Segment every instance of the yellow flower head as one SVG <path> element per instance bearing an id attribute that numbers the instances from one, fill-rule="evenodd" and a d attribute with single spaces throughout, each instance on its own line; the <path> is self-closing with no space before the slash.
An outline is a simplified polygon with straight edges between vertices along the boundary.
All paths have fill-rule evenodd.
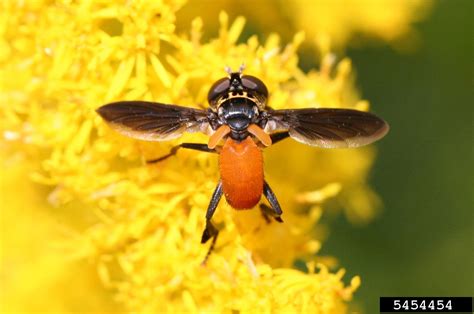
<path id="1" fill-rule="evenodd" d="M 214 81 L 225 76 L 224 65 L 235 69 L 244 62 L 247 73 L 263 79 L 270 91 L 269 106 L 276 109 L 303 107 L 345 107 L 368 111 L 368 103 L 360 99 L 354 86 L 350 60 L 337 61 L 331 53 L 324 56 L 320 68 L 307 73 L 299 69 L 296 51 L 305 37 L 299 32 L 288 45 L 281 45 L 278 35 L 271 35 L 262 43 L 253 35 L 244 43 L 238 41 L 246 21 L 241 16 L 230 22 L 226 13 L 219 14 L 219 32 L 215 38 L 203 41 L 203 20 L 194 18 L 186 35 L 175 32 L 176 13 L 185 3 L 179 0 L 118 2 L 104 1 L 44 1 L 4 2 L 0 15 L 0 98 L 3 106 L 0 118 L 2 135 L 2 162 L 5 166 L 22 165 L 21 170 L 9 172 L 5 179 L 11 187 L 8 206 L 2 209 L 8 219 L 20 221 L 30 228 L 29 212 L 34 213 L 39 225 L 61 227 L 62 235 L 55 232 L 38 235 L 37 239 L 51 244 L 31 255 L 45 262 L 40 266 L 19 264 L 7 286 L 7 310 L 73 310 L 66 303 L 68 292 L 58 289 L 48 305 L 41 291 L 15 289 L 17 280 L 32 282 L 30 287 L 41 287 L 71 276 L 70 269 L 61 262 L 63 258 L 85 258 L 94 266 L 104 287 L 114 294 L 120 305 L 133 312 L 205 312 L 209 311 L 343 313 L 361 279 L 354 277 L 348 287 L 342 283 L 343 271 L 331 272 L 322 263 L 315 267 L 315 257 L 325 233 L 318 221 L 327 199 L 339 197 L 351 219 L 357 222 L 370 220 L 378 200 L 366 183 L 366 176 L 374 157 L 373 149 L 326 151 L 287 141 L 267 150 L 265 171 L 284 209 L 284 224 L 267 223 L 257 210 L 236 212 L 222 201 L 213 218 L 221 230 L 215 250 L 205 266 L 201 265 L 209 247 L 200 244 L 206 206 L 217 181 L 217 156 L 181 150 L 176 157 L 154 165 L 145 165 L 144 160 L 165 155 L 171 146 L 181 142 L 206 142 L 205 135 L 189 134 L 171 142 L 149 143 L 122 137 L 105 125 L 94 109 L 115 100 L 147 100 L 193 107 L 206 107 L 207 92 Z M 20 174 L 49 187 L 18 203 L 12 199 L 22 197 Z M 85 284 L 76 286 L 94 303 L 97 287 L 92 274 L 79 279 Z M 9 247 L 24 241 L 30 251 L 35 239 L 20 240 L 27 235 L 9 228 L 5 235 Z M 307 261 L 308 272 L 292 269 L 296 260 Z M 22 254 L 6 248 L 1 256 L 3 261 Z M 97 302 L 102 311 L 112 311 L 111 301 Z M 21 303 L 22 297 L 37 298 L 37 302 Z M 2 277 L 10 269 L 2 266 Z M 107 292 L 101 291 L 103 298 L 110 299 Z"/>
<path id="2" fill-rule="evenodd" d="M 313 1 L 298 0 L 289 2 L 291 10 L 299 13 L 297 18 L 292 20 L 297 27 L 305 30 L 310 38 L 324 51 L 342 47 L 350 41 L 354 41 L 354 37 L 361 36 L 367 38 L 373 38 L 406 48 L 413 43 L 413 39 L 416 33 L 411 25 L 424 17 L 431 6 L 432 0 L 319 0 Z"/>
<path id="3" fill-rule="evenodd" d="M 231 13 L 238 12 L 245 15 L 251 25 L 260 29 L 263 33 L 276 32 L 287 38 L 296 30 L 305 31 L 307 39 L 307 43 L 314 44 L 323 54 L 334 50 L 339 51 L 352 44 L 359 46 L 368 40 L 387 43 L 400 50 L 414 49 L 417 42 L 417 33 L 413 24 L 423 20 L 433 5 L 434 0 L 294 0 L 290 1 L 282 0 L 261 0 L 257 1 L 241 0 L 215 0 L 211 6 L 207 5 L 201 13 L 206 20 L 208 26 L 214 26 L 214 17 L 218 11 L 224 9 Z M 180 11 L 178 16 L 182 18 L 188 18 L 196 15 L 196 7 L 200 7 L 203 2 L 199 0 L 189 0 L 191 5 L 186 6 Z"/>

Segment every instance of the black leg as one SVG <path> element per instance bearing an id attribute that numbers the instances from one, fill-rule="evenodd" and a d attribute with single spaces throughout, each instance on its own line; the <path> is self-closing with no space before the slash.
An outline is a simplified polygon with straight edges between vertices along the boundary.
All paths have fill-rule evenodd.
<path id="1" fill-rule="evenodd" d="M 214 226 L 211 221 L 213 215 L 215 211 L 222 196 L 223 192 L 222 185 L 222 183 L 219 179 L 219 183 L 214 191 L 209 204 L 208 207 L 206 215 L 206 227 L 204 231 L 202 236 L 201 243 L 205 243 L 212 237 L 216 237 L 218 232 L 218 231 Z"/>
<path id="2" fill-rule="evenodd" d="M 271 206 L 263 205 L 265 204 L 260 205 L 261 211 L 262 209 L 262 214 L 271 216 L 272 217 L 277 221 L 280 222 L 284 222 L 281 218 L 282 212 L 280 205 L 275 195 L 266 181 L 264 181 L 264 187 L 263 191 L 264 195 L 269 202 Z"/>
<path id="3" fill-rule="evenodd" d="M 204 265 L 211 253 L 214 248 L 218 235 L 218 229 L 212 224 L 211 220 L 214 213 L 218 205 L 223 193 L 222 183 L 219 179 L 219 182 L 212 196 L 207 210 L 206 217 L 206 226 L 203 232 L 201 240 L 202 245 L 208 241 L 208 240 L 212 238 L 211 245 L 207 254 L 203 262 Z"/>
<path id="4" fill-rule="evenodd" d="M 275 216 L 275 212 L 274 212 L 273 208 L 263 203 L 259 205 L 261 213 L 263 217 L 267 224 L 271 223 L 271 218 L 275 219 L 278 222 L 282 223 L 283 221 L 281 217 L 279 216 Z"/>
<path id="5" fill-rule="evenodd" d="M 282 132 L 278 133 L 274 133 L 270 135 L 272 141 L 272 145 L 278 143 L 280 141 L 289 137 L 289 133 L 287 132 Z"/>
<path id="6" fill-rule="evenodd" d="M 159 158 L 151 160 L 147 160 L 147 164 L 148 162 L 149 164 L 159 162 L 164 160 L 176 154 L 179 149 L 182 148 L 190 149 L 195 150 L 206 152 L 212 152 L 213 154 L 217 150 L 208 148 L 207 144 L 195 143 L 182 143 L 182 144 L 175 146 L 171 148 L 170 153 Z"/>

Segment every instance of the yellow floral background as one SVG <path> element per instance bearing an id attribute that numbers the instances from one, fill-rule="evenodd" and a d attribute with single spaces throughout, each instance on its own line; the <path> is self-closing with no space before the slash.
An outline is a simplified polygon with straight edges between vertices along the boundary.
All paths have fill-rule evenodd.
<path id="1" fill-rule="evenodd" d="M 111 101 L 140 99 L 205 108 L 208 89 L 215 80 L 225 76 L 224 67 L 246 64 L 246 73 L 262 78 L 270 90 L 269 106 L 276 108 L 331 107 L 381 111 L 383 104 L 370 105 L 357 88 L 352 61 L 343 54 L 347 48 L 370 42 L 385 43 L 397 51 L 410 51 L 420 43 L 414 24 L 426 17 L 432 5 L 431 1 L 407 0 L 313 2 L 297 1 L 129 1 L 3 1 L 0 10 L 0 113 L 2 177 L 1 184 L 1 310 L 6 313 L 31 312 L 125 312 L 148 313 L 207 312 L 346 313 L 363 309 L 363 305 L 350 301 L 365 279 L 329 249 L 322 252 L 332 226 L 327 218 L 344 217 L 353 225 L 365 225 L 373 221 L 381 207 L 381 199 L 367 182 L 377 153 L 373 146 L 352 150 L 325 150 L 308 147 L 288 140 L 265 150 L 265 174 L 282 204 L 285 224 L 265 223 L 258 210 L 237 212 L 221 201 L 214 219 L 221 230 L 216 248 L 205 265 L 201 265 L 209 246 L 200 244 L 205 210 L 218 178 L 217 156 L 181 150 L 177 156 L 151 166 L 143 161 L 166 154 L 171 146 L 181 142 L 206 142 L 206 136 L 190 133 L 177 140 L 160 143 L 143 142 L 122 137 L 108 128 L 94 110 Z M 303 61 L 298 49 L 305 50 Z"/>

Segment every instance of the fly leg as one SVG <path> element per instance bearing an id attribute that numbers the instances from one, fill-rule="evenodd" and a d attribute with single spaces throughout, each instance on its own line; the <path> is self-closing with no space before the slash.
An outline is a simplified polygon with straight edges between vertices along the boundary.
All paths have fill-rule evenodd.
<path id="1" fill-rule="evenodd" d="M 149 164 L 156 163 L 164 160 L 172 156 L 176 155 L 177 151 L 181 148 L 191 149 L 194 150 L 206 152 L 217 153 L 216 149 L 212 149 L 208 147 L 208 144 L 194 143 L 183 143 L 176 146 L 172 147 L 169 153 L 163 156 L 156 159 L 145 161 Z"/>
<path id="2" fill-rule="evenodd" d="M 270 135 L 272 141 L 272 145 L 275 144 L 280 141 L 285 139 L 289 137 L 289 133 L 287 132 L 280 132 L 278 133 L 274 133 Z"/>
<path id="3" fill-rule="evenodd" d="M 269 217 L 273 217 L 278 222 L 282 223 L 284 221 L 281 219 L 282 211 L 280 205 L 275 195 L 266 181 L 264 181 L 264 185 L 263 190 L 264 195 L 270 204 L 270 206 L 269 206 L 265 204 L 261 204 L 260 207 L 262 213 L 266 221 L 269 222 Z"/>
<path id="4" fill-rule="evenodd" d="M 289 133 L 287 132 L 278 132 L 280 133 L 276 133 L 270 134 L 271 141 L 271 145 L 273 145 L 289 137 Z M 265 146 L 261 143 L 259 143 L 259 145 L 261 148 L 265 148 L 267 146 Z"/>
<path id="5" fill-rule="evenodd" d="M 259 205 L 261 213 L 263 217 L 267 224 L 271 223 L 271 218 L 272 218 L 281 223 L 283 222 L 282 218 L 279 216 L 275 216 L 275 214 L 273 208 L 263 203 Z"/>
<path id="6" fill-rule="evenodd" d="M 217 228 L 212 224 L 211 219 L 218 205 L 223 193 L 222 183 L 219 179 L 219 182 L 212 196 L 207 210 L 206 217 L 206 226 L 203 232 L 201 240 L 202 245 L 208 241 L 208 240 L 212 238 L 212 241 L 209 249 L 203 262 L 205 264 L 211 253 L 214 248 L 217 238 L 219 232 Z"/>

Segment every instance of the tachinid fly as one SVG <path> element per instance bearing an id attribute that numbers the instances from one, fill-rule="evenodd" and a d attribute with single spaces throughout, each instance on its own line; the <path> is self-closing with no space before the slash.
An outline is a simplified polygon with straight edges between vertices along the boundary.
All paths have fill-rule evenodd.
<path id="1" fill-rule="evenodd" d="M 256 77 L 242 74 L 242 66 L 238 73 L 228 70 L 229 76 L 215 82 L 208 93 L 209 108 L 205 110 L 194 109 L 175 105 L 141 101 L 121 101 L 102 106 L 97 111 L 111 127 L 122 134 L 133 138 L 150 141 L 163 141 L 177 138 L 184 132 L 202 132 L 210 135 L 208 143 L 183 143 L 172 148 L 169 154 L 147 162 L 152 163 L 161 161 L 175 154 L 181 148 L 191 149 L 219 154 L 220 179 L 212 195 L 206 214 L 206 223 L 201 242 L 204 243 L 213 238 L 209 252 L 211 251 L 219 232 L 210 221 L 223 194 L 228 202 L 234 209 L 250 209 L 258 204 L 263 193 L 269 204 L 259 205 L 265 217 L 271 217 L 280 222 L 282 213 L 278 200 L 264 177 L 263 168 L 262 148 L 272 145 L 288 137 L 305 144 L 325 148 L 334 148 L 357 147 L 369 144 L 383 137 L 390 128 L 385 121 L 371 113 L 348 109 L 315 108 L 282 110 L 274 110 L 267 107 L 268 90 L 264 83 Z"/>

